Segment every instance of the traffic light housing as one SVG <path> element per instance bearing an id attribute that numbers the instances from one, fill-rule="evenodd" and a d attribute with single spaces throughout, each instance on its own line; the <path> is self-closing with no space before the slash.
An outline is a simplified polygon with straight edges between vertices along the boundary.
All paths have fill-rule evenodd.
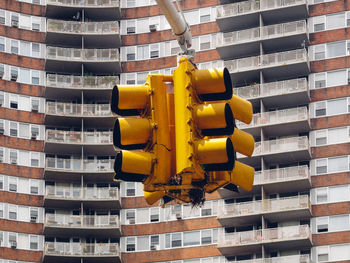
<path id="1" fill-rule="evenodd" d="M 126 181 L 141 182 L 144 184 L 146 201 L 151 205 L 165 195 L 165 191 L 154 191 L 148 192 L 147 187 L 151 185 L 163 185 L 169 182 L 171 174 L 171 151 L 168 110 L 166 96 L 166 81 L 172 80 L 171 76 L 161 75 L 148 75 L 147 79 L 144 85 L 118 85 L 113 88 L 111 98 L 111 110 L 118 115 L 128 117 L 118 117 L 115 122 L 113 132 L 113 144 L 117 151 L 114 165 L 115 175 L 115 179 L 120 179 Z"/>
<path id="2" fill-rule="evenodd" d="M 175 92 L 174 100 L 175 108 L 176 163 L 176 175 L 182 177 L 182 185 L 181 192 L 173 190 L 173 196 L 184 201 L 199 198 L 190 195 L 204 195 L 204 192 L 210 193 L 222 187 L 232 184 L 238 185 L 247 190 L 251 189 L 254 176 L 254 169 L 236 160 L 236 152 L 251 156 L 254 149 L 254 140 L 251 135 L 238 129 L 235 124 L 235 119 L 250 124 L 253 113 L 251 103 L 232 94 L 233 90 L 230 74 L 226 68 L 218 69 L 208 69 L 200 70 L 186 58 L 182 57 L 179 62 L 179 66 L 174 72 L 173 77 Z"/>

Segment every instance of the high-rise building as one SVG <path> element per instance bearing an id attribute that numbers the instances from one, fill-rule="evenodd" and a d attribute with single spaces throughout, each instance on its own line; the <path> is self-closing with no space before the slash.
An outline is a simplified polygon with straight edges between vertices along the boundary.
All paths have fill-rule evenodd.
<path id="1" fill-rule="evenodd" d="M 185 204 L 176 204 L 164 207 L 148 206 L 143 197 L 142 184 L 129 182 L 112 182 L 114 153 L 111 136 L 114 119 L 109 110 L 109 96 L 114 83 L 143 84 L 148 73 L 170 74 L 177 67 L 177 55 L 180 49 L 165 18 L 153 0 L 0 0 L 0 263 L 43 262 L 203 263 L 250 262 L 264 263 L 281 262 L 350 262 L 350 117 L 350 59 L 350 0 L 257 0 L 239 1 L 217 0 L 177 0 L 191 28 L 198 69 L 227 66 L 235 85 L 234 93 L 252 102 L 254 110 L 253 122 L 249 125 L 237 122 L 239 128 L 252 134 L 256 142 L 253 158 L 238 155 L 239 160 L 253 166 L 256 170 L 253 190 L 249 193 L 242 190 L 238 193 L 222 190 L 208 196 L 204 206 L 194 208 Z"/>

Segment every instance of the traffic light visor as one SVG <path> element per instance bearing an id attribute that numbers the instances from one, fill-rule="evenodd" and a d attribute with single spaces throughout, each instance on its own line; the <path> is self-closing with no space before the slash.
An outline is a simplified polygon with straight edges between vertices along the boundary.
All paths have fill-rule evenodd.
<path id="1" fill-rule="evenodd" d="M 250 102 L 239 97 L 235 95 L 234 94 L 229 102 L 229 103 L 233 113 L 234 118 L 239 120 L 247 124 L 249 124 L 251 122 L 253 115 L 253 110 L 251 102 Z"/>
<path id="2" fill-rule="evenodd" d="M 235 166 L 231 174 L 231 183 L 237 185 L 243 189 L 248 191 L 252 190 L 253 183 L 254 179 L 254 168 L 238 161 L 236 161 Z"/>
<path id="3" fill-rule="evenodd" d="M 115 159 L 114 168 L 115 174 L 116 172 L 115 178 L 120 179 L 125 181 L 142 182 L 151 174 L 152 168 L 152 154 L 144 152 L 126 151 L 121 151 L 117 153 Z"/>
<path id="4" fill-rule="evenodd" d="M 148 87 L 144 85 L 115 85 L 112 91 L 110 104 L 112 112 L 122 116 L 126 116 L 139 115 L 140 111 L 144 110 L 149 102 L 149 96 Z"/>
<path id="5" fill-rule="evenodd" d="M 235 151 L 247 156 L 252 156 L 254 149 L 255 142 L 253 136 L 250 134 L 240 130 L 238 128 L 234 128 L 234 131 L 231 137 L 232 142 L 234 146 Z"/>

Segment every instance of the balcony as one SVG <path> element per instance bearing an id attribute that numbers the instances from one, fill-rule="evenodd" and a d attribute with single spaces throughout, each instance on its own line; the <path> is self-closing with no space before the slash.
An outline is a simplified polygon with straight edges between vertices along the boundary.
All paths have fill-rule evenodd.
<path id="1" fill-rule="evenodd" d="M 116 215 L 79 215 L 57 214 L 46 214 L 44 225 L 44 235 L 60 235 L 69 236 L 73 234 L 80 235 L 93 235 L 97 237 L 120 237 L 121 234 L 120 227 L 119 217 Z"/>
<path id="2" fill-rule="evenodd" d="M 235 83 L 252 82 L 259 79 L 260 71 L 263 73 L 265 81 L 272 81 L 276 79 L 283 78 L 297 77 L 301 76 L 308 75 L 310 71 L 307 50 L 302 49 L 283 52 L 275 53 L 237 59 L 224 61 L 224 66 L 227 67 Z"/>
<path id="3" fill-rule="evenodd" d="M 104 127 L 109 128 L 113 127 L 115 121 L 115 117 L 111 112 L 110 108 L 110 104 L 80 104 L 68 102 L 47 102 L 46 109 L 45 124 L 54 126 L 81 125 L 81 118 L 89 119 L 87 124 L 91 126 L 85 128 L 94 127 Z"/>
<path id="4" fill-rule="evenodd" d="M 261 14 L 265 24 L 274 24 L 288 20 L 298 20 L 308 18 L 308 5 L 306 0 L 281 0 L 250 0 L 248 1 L 237 2 L 225 5 L 217 6 L 217 22 L 221 30 L 225 32 L 245 28 L 255 27 L 259 25 L 259 14 Z"/>
<path id="5" fill-rule="evenodd" d="M 218 219 L 221 224 L 226 227 L 237 226 L 251 224 L 260 220 L 262 215 L 271 222 L 279 222 L 289 220 L 291 221 L 303 219 L 311 217 L 311 204 L 308 196 L 306 195 L 292 197 L 273 199 L 267 199 L 260 201 L 247 202 L 228 204 L 220 205 L 218 208 Z"/>
<path id="6" fill-rule="evenodd" d="M 120 0 L 46 0 L 46 17 L 56 17 L 63 12 L 68 16 L 72 17 L 76 12 L 78 10 L 84 9 L 85 16 L 91 18 L 99 20 L 112 20 L 119 19 L 121 16 L 120 4 Z"/>
<path id="7" fill-rule="evenodd" d="M 256 141 L 254 151 L 252 157 L 248 158 L 245 156 L 237 153 L 237 158 L 247 164 L 255 167 L 260 166 L 261 162 L 260 158 L 263 157 L 265 162 L 272 164 L 283 163 L 293 163 L 303 161 L 310 160 L 311 154 L 308 139 L 305 135 L 301 137 L 292 137 L 281 139 L 272 140 L 257 142 Z"/>
<path id="8" fill-rule="evenodd" d="M 83 175 L 91 180 L 107 181 L 111 181 L 114 176 L 114 172 L 113 168 L 114 164 L 114 159 L 83 159 L 80 157 L 76 157 L 72 156 L 69 158 L 62 158 L 46 157 L 45 175 L 45 179 L 50 180 L 67 180 L 73 181 L 71 177 L 77 176 L 78 180 Z"/>
<path id="9" fill-rule="evenodd" d="M 227 256 L 235 254 L 260 253 L 263 245 L 268 249 L 281 250 L 305 249 L 312 246 L 310 227 L 307 225 L 299 225 L 295 226 L 291 226 L 257 230 L 231 233 L 227 233 L 219 235 L 218 248 L 223 255 Z"/>
<path id="10" fill-rule="evenodd" d="M 45 245 L 43 258 L 43 262 L 80 262 L 80 259 L 82 259 L 86 262 L 96 262 L 100 263 L 109 262 L 121 262 L 119 244 L 117 243 L 84 243 L 52 242 L 45 242 Z"/>
<path id="11" fill-rule="evenodd" d="M 237 260 L 231 261 L 226 259 L 225 263 L 229 263 L 233 262 L 238 263 L 297 263 L 295 262 L 302 263 L 309 263 L 311 262 L 310 257 L 310 255 L 304 254 L 302 255 L 295 255 L 278 257 L 268 258 L 261 258 L 249 260 L 235 261 Z"/>
<path id="12" fill-rule="evenodd" d="M 81 45 L 81 36 L 84 36 L 84 47 L 95 47 L 106 48 L 119 47 L 121 44 L 121 40 L 118 22 L 117 21 L 97 22 L 87 22 L 67 21 L 63 20 L 47 19 L 47 27 L 46 44 L 64 44 L 70 46 L 77 46 Z"/>
<path id="13" fill-rule="evenodd" d="M 306 132 L 310 131 L 310 120 L 308 114 L 308 109 L 305 107 L 301 107 L 299 108 L 293 108 L 289 109 L 266 112 L 258 113 L 253 115 L 252 123 L 246 124 L 242 122 L 237 121 L 237 127 L 242 130 L 246 131 L 254 136 L 260 136 L 261 130 L 262 128 L 267 136 L 282 136 Z"/>
<path id="14" fill-rule="evenodd" d="M 120 202 L 119 189 L 115 187 L 107 188 L 109 187 L 91 187 L 71 186 L 68 184 L 66 185 L 46 186 L 46 190 L 45 194 L 44 199 L 45 206 L 54 207 L 68 207 L 73 208 L 77 206 L 79 207 L 82 202 L 88 206 L 93 207 L 120 208 Z"/>
<path id="15" fill-rule="evenodd" d="M 217 42 L 216 46 L 221 58 L 225 59 L 239 57 L 244 57 L 259 54 L 261 43 L 264 51 L 264 52 L 269 53 L 280 49 L 281 45 L 285 50 L 300 48 L 300 43 L 305 42 L 306 46 L 309 42 L 306 21 L 302 20 L 303 21 L 298 21 L 266 26 L 225 33 L 219 33 L 216 38 Z"/>
<path id="16" fill-rule="evenodd" d="M 248 192 L 240 188 L 240 195 L 255 193 L 261 193 L 261 186 L 263 186 L 266 193 L 274 193 L 278 192 L 282 193 L 289 192 L 299 192 L 307 190 L 311 188 L 311 179 L 309 170 L 308 166 L 293 166 L 295 167 L 290 167 L 274 169 L 258 171 L 255 171 L 253 188 L 251 192 Z M 219 190 L 219 191 L 222 198 L 232 198 L 232 196 L 237 196 L 237 194 L 223 188 Z"/>
<path id="17" fill-rule="evenodd" d="M 282 106 L 287 107 L 296 106 L 296 103 L 301 104 L 305 104 L 309 103 L 310 99 L 308 83 L 306 78 L 301 78 L 299 79 L 294 79 L 282 81 L 266 83 L 262 84 L 258 84 L 236 88 L 232 89 L 234 94 L 243 98 L 251 101 L 253 105 L 260 106 L 260 100 L 262 100 L 265 106 L 269 107 L 273 106 L 277 107 Z"/>
<path id="18" fill-rule="evenodd" d="M 70 131 L 56 130 L 46 129 L 45 150 L 46 153 L 58 153 L 62 154 L 66 151 L 72 154 L 76 153 L 80 153 L 84 146 L 84 152 L 93 152 L 98 155 L 104 154 L 105 155 L 112 155 L 116 153 L 113 146 L 112 131 L 95 131 L 91 132 L 87 131 L 79 132 L 81 131 Z"/>
<path id="19" fill-rule="evenodd" d="M 69 99 L 73 97 L 79 97 L 79 96 L 83 90 L 85 94 L 91 95 L 91 97 L 97 98 L 106 101 L 110 100 L 110 94 L 112 89 L 115 85 L 119 84 L 119 76 L 85 76 L 67 75 L 51 74 L 47 74 L 46 78 L 46 82 L 45 97 L 50 98 Z"/>
<path id="20" fill-rule="evenodd" d="M 117 48 L 103 49 L 86 49 L 70 48 L 66 48 L 47 46 L 46 49 L 46 62 L 45 66 L 47 71 L 68 72 L 81 73 L 81 65 L 84 64 L 87 69 L 91 72 L 106 73 L 113 73 L 120 72 L 121 70 L 119 52 Z"/>

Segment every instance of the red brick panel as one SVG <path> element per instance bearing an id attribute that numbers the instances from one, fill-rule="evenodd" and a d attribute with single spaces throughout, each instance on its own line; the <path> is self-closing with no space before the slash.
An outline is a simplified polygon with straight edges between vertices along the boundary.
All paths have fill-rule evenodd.
<path id="1" fill-rule="evenodd" d="M 216 216 L 214 217 L 209 217 L 193 219 L 179 220 L 166 222 L 146 224 L 130 225 L 126 226 L 122 226 L 122 230 L 123 236 L 146 235 L 166 233 L 173 232 L 178 232 L 195 230 L 213 228 L 218 228 L 222 227 L 220 223 L 216 220 Z"/>
<path id="2" fill-rule="evenodd" d="M 340 86 L 327 88 L 321 89 L 311 90 L 310 93 L 311 101 L 313 102 L 317 101 L 328 100 L 337 98 L 350 97 L 350 86 L 348 85 L 343 85 L 345 86 Z"/>
<path id="3" fill-rule="evenodd" d="M 160 9 L 157 5 L 152 5 L 154 6 L 145 6 L 133 8 L 123 8 L 122 11 L 122 15 L 123 19 L 132 19 L 145 17 L 161 15 L 163 14 Z M 203 0 L 199 1 L 179 1 L 181 6 L 182 11 L 186 10 L 197 9 L 200 7 L 202 8 L 211 6 L 215 6 L 220 4 L 220 0 Z"/>
<path id="4" fill-rule="evenodd" d="M 1 219 L 0 222 L 0 229 L 3 231 L 15 232 L 19 232 L 28 234 L 41 235 L 43 230 L 43 224 L 32 223 L 15 221 L 13 220 L 7 220 Z"/>
<path id="5" fill-rule="evenodd" d="M 39 113 L 24 111 L 22 111 L 14 109 L 4 108 L 0 108 L 0 118 L 14 121 L 25 122 L 29 122 L 35 124 L 43 124 L 45 115 L 43 113 Z"/>
<path id="6" fill-rule="evenodd" d="M 18 56 L 18 55 L 1 52 L 0 53 L 0 63 L 4 63 L 13 66 L 28 68 L 39 70 L 45 70 L 45 60 L 43 59 L 34 58 L 22 56 Z"/>
<path id="7" fill-rule="evenodd" d="M 319 246 L 344 243 L 349 243 L 350 241 L 350 231 L 345 231 L 343 232 L 328 233 L 320 234 L 313 234 L 312 237 L 313 245 L 315 246 Z"/>
<path id="8" fill-rule="evenodd" d="M 328 145 L 324 146 L 312 147 L 311 150 L 312 158 L 322 158 L 334 156 L 349 155 L 350 153 L 350 143 L 345 143 L 343 144 Z"/>
<path id="9" fill-rule="evenodd" d="M 323 187 L 337 185 L 350 184 L 350 172 L 342 172 L 344 173 L 327 174 L 323 175 L 313 176 L 311 177 L 312 185 L 313 188 L 318 187 Z"/>
<path id="10" fill-rule="evenodd" d="M 43 97 L 45 93 L 45 88 L 44 86 L 30 85 L 11 81 L 1 80 L 0 78 L 0 90 L 2 91 L 14 93 L 24 95 L 32 96 Z"/>
<path id="11" fill-rule="evenodd" d="M 218 249 L 216 245 L 212 245 L 210 246 L 195 247 L 189 248 L 177 249 L 173 249 L 157 251 L 146 252 L 132 253 L 122 253 L 122 262 L 129 262 L 146 263 L 158 261 L 166 261 L 186 259 L 190 259 L 195 257 L 202 258 L 207 257 L 222 256 Z"/>
<path id="12" fill-rule="evenodd" d="M 12 176 L 20 176 L 25 178 L 42 179 L 43 179 L 44 169 L 42 168 L 35 168 L 22 166 L 6 164 L 4 163 L 0 163 L 0 174 L 4 174 Z"/>
<path id="13" fill-rule="evenodd" d="M 348 202 L 339 202 L 337 203 L 326 204 L 314 205 L 312 207 L 312 212 L 314 217 L 318 217 L 332 215 L 345 214 L 349 214 L 350 212 L 350 203 Z"/>
<path id="14" fill-rule="evenodd" d="M 0 135 L 0 146 L 6 147 L 23 150 L 34 151 L 39 151 L 43 152 L 44 150 L 44 141 L 40 141 L 34 140 L 24 139 Z"/>
<path id="15" fill-rule="evenodd" d="M 43 5 L 38 5 L 21 2 L 20 2 L 17 0 L 8 0 L 4 1 L 0 1 L 0 8 L 3 9 L 9 10 L 15 12 L 17 12 L 30 15 L 41 16 L 45 16 L 45 6 Z"/>
<path id="16" fill-rule="evenodd" d="M 22 29 L 0 25 L 0 36 L 27 41 L 41 43 L 45 43 L 45 35 L 47 35 L 43 32 L 34 31 Z"/>
<path id="17" fill-rule="evenodd" d="M 314 5 L 310 5 L 309 8 L 309 15 L 312 16 L 318 16 L 326 14 L 341 12 L 343 11 L 350 10 L 350 1 L 348 0 L 340 0 L 336 1 L 333 1 L 325 3 L 322 3 Z"/>
<path id="18" fill-rule="evenodd" d="M 312 130 L 322 129 L 335 127 L 346 126 L 350 125 L 350 114 L 341 114 L 343 115 L 329 116 L 331 117 L 315 118 L 311 119 L 311 124 Z"/>
<path id="19" fill-rule="evenodd" d="M 342 40 L 346 40 L 350 38 L 350 29 L 348 28 L 340 28 L 342 29 L 329 30 L 321 32 L 313 33 L 310 34 L 310 44 L 313 45 L 322 44 L 322 43 L 339 41 Z"/>
<path id="20" fill-rule="evenodd" d="M 14 192 L 0 191 L 0 198 L 1 202 L 3 202 L 20 205 L 42 207 L 43 205 L 43 196 L 26 194 L 16 193 Z"/>
<path id="21" fill-rule="evenodd" d="M 317 61 L 312 61 L 310 64 L 310 66 L 311 72 L 316 73 L 320 72 L 329 71 L 346 68 L 349 68 L 350 66 L 350 56 L 345 56 L 347 57 L 342 57 L 330 59 L 323 60 Z"/>
<path id="22" fill-rule="evenodd" d="M 32 262 L 41 262 L 41 260 L 43 253 L 40 251 L 21 250 L 17 249 L 6 248 L 0 247 L 0 258 L 5 259 L 16 260 Z"/>

